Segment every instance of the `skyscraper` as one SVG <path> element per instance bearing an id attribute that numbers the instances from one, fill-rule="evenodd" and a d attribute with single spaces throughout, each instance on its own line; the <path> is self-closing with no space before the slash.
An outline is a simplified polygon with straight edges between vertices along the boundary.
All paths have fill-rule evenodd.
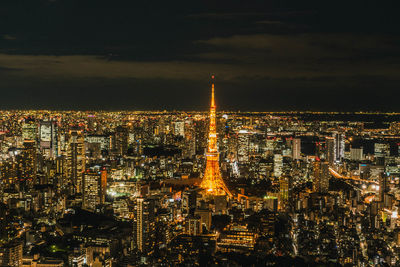
<path id="1" fill-rule="evenodd" d="M 179 121 L 175 122 L 174 132 L 176 134 L 174 135 L 185 136 L 185 123 L 182 121 Z"/>
<path id="2" fill-rule="evenodd" d="M 70 132 L 70 137 L 68 145 L 67 156 L 67 175 L 71 182 L 73 186 L 76 193 L 82 193 L 82 176 L 85 169 L 86 160 L 85 155 L 85 150 L 84 139 L 83 135 L 81 131 L 74 130 Z"/>
<path id="3" fill-rule="evenodd" d="M 382 158 L 387 157 L 390 155 L 390 145 L 386 143 L 375 143 L 374 146 L 374 156 L 378 158 Z"/>
<path id="4" fill-rule="evenodd" d="M 58 156 L 58 143 L 57 126 L 54 122 L 50 121 L 43 121 L 40 123 L 39 132 L 39 139 L 40 149 L 45 156 L 48 157 L 54 158 Z"/>
<path id="5" fill-rule="evenodd" d="M 329 166 L 333 166 L 335 162 L 335 139 L 332 137 L 326 137 L 326 144 L 325 146 L 326 150 L 325 157 L 329 164 Z"/>
<path id="6" fill-rule="evenodd" d="M 249 161 L 249 134 L 247 130 L 240 130 L 238 133 L 238 150 L 237 148 L 238 155 L 238 159 L 239 163 L 245 163 Z"/>
<path id="7" fill-rule="evenodd" d="M 274 154 L 274 176 L 276 177 L 280 177 L 282 175 L 283 171 L 283 158 L 282 154 Z"/>
<path id="8" fill-rule="evenodd" d="M 334 136 L 334 146 L 335 160 L 338 164 L 344 157 L 345 147 L 345 143 L 343 134 L 339 133 L 335 133 Z"/>
<path id="9" fill-rule="evenodd" d="M 385 198 L 385 193 L 389 192 L 388 191 L 388 178 L 385 173 L 381 172 L 379 176 L 379 197 L 379 201 L 383 202 Z"/>
<path id="10" fill-rule="evenodd" d="M 22 127 L 22 139 L 25 140 L 29 140 L 36 141 L 37 139 L 37 125 L 35 122 L 35 121 L 27 119 L 23 124 Z"/>
<path id="11" fill-rule="evenodd" d="M 140 252 L 145 253 L 149 253 L 153 249 L 155 233 L 155 220 L 154 201 L 149 199 L 139 197 L 134 200 L 134 210 L 133 233 L 133 237 L 135 246 Z"/>
<path id="12" fill-rule="evenodd" d="M 301 159 L 301 139 L 299 138 L 294 138 L 292 141 L 292 156 L 293 160 L 297 160 Z"/>
<path id="13" fill-rule="evenodd" d="M 103 170 L 91 168 L 93 169 L 87 169 L 83 176 L 83 208 L 90 210 L 95 210 L 96 206 L 104 203 L 105 199 L 107 182 L 107 172 L 104 168 Z"/>
<path id="14" fill-rule="evenodd" d="M 185 219 L 185 233 L 189 235 L 199 235 L 202 233 L 202 229 L 201 218 L 200 216 L 190 216 Z"/>
<path id="15" fill-rule="evenodd" d="M 223 180 L 220 172 L 219 163 L 219 155 L 217 145 L 216 120 L 216 108 L 214 96 L 214 83 L 212 83 L 211 108 L 210 106 L 210 118 L 208 140 L 208 147 L 206 155 L 206 167 L 204 175 L 200 187 L 203 188 L 208 195 L 225 195 L 232 196 L 232 195 L 226 186 Z"/>
<path id="16" fill-rule="evenodd" d="M 286 176 L 281 176 L 279 179 L 280 190 L 279 197 L 279 205 L 280 209 L 284 209 L 287 205 L 289 200 L 289 193 L 290 181 L 290 177 Z"/>
<path id="17" fill-rule="evenodd" d="M 118 155 L 123 156 L 127 154 L 128 148 L 128 139 L 129 137 L 128 128 L 124 126 L 119 126 L 116 128 L 115 137 L 115 150 L 117 154 Z"/>
<path id="18" fill-rule="evenodd" d="M 315 161 L 314 164 L 314 191 L 321 193 L 327 193 L 329 189 L 329 181 L 330 175 L 329 170 L 329 166 L 328 162 L 324 161 Z"/>
<path id="19" fill-rule="evenodd" d="M 362 161 L 364 159 L 363 148 L 363 147 L 359 148 L 350 148 L 350 159 L 356 161 Z"/>
<path id="20" fill-rule="evenodd" d="M 14 240 L 10 242 L 1 246 L 0 247 L 0 266 L 14 267 L 18 267 L 22 266 L 23 247 L 22 243 L 16 240 Z"/>
<path id="21" fill-rule="evenodd" d="M 23 144 L 23 150 L 21 154 L 19 165 L 20 174 L 20 178 L 24 181 L 28 182 L 29 183 L 36 183 L 37 165 L 37 163 L 36 142 L 32 140 L 25 140 Z"/>

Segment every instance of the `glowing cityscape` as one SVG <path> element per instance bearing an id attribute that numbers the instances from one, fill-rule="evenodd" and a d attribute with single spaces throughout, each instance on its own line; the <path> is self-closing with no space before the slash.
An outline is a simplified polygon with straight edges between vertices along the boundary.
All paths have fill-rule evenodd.
<path id="1" fill-rule="evenodd" d="M 0 267 L 154 267 L 221 266 L 226 267 L 291 266 L 400 266 L 400 110 L 398 94 L 400 86 L 400 2 L 392 0 L 338 0 L 334 1 L 300 0 L 150 0 L 0 0 Z"/>

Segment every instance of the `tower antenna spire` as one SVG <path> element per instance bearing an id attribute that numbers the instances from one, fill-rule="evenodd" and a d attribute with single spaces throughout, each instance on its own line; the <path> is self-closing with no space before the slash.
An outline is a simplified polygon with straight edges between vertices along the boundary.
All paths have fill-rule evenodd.
<path id="1" fill-rule="evenodd" d="M 212 80 L 212 90 L 211 103 L 211 107 L 215 107 L 215 93 L 214 86 L 215 76 L 213 75 L 211 76 Z"/>

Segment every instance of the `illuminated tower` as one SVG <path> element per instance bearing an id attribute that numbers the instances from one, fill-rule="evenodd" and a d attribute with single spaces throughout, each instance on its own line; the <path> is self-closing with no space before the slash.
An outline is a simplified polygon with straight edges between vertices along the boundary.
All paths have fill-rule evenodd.
<path id="1" fill-rule="evenodd" d="M 228 195 L 230 198 L 232 195 L 227 188 L 222 178 L 219 167 L 219 155 L 217 145 L 216 120 L 216 107 L 214 97 L 214 81 L 212 84 L 212 93 L 211 98 L 210 117 L 209 127 L 208 142 L 208 148 L 206 154 L 206 167 L 205 171 L 200 187 L 204 189 L 208 195 L 214 195 L 212 196 L 223 195 Z M 214 76 L 211 77 L 214 79 Z"/>

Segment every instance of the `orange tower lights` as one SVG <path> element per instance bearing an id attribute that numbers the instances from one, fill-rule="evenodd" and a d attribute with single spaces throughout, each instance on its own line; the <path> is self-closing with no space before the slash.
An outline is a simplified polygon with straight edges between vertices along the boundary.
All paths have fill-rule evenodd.
<path id="1" fill-rule="evenodd" d="M 206 155 L 206 167 L 205 171 L 200 187 L 205 190 L 206 194 L 218 196 L 219 195 L 227 195 L 232 198 L 232 195 L 226 186 L 223 180 L 220 172 L 219 163 L 219 155 L 217 145 L 216 120 L 216 109 L 214 93 L 214 76 L 212 76 L 213 81 L 212 86 L 211 102 L 210 113 L 210 118 L 208 138 L 208 147 Z"/>

